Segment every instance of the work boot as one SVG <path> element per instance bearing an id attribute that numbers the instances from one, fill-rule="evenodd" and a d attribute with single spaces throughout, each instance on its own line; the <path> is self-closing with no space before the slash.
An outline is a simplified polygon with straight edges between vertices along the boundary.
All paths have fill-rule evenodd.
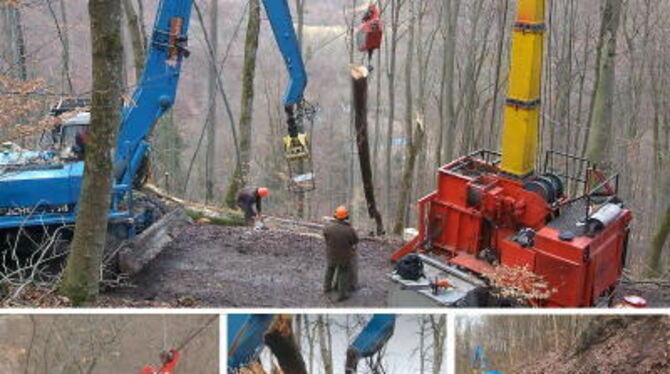
<path id="1" fill-rule="evenodd" d="M 351 297 L 350 296 L 349 294 L 340 294 L 336 300 L 336 302 L 342 302 L 347 300 Z"/>

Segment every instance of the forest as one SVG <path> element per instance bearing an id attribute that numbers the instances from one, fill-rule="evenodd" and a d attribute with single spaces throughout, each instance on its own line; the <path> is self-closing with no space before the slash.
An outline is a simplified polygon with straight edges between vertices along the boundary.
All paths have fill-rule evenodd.
<path id="1" fill-rule="evenodd" d="M 170 315 L 6 315 L 0 316 L 0 336 L 2 340 L 0 347 L 0 371 L 4 373 L 48 374 L 105 373 L 117 372 L 138 373 L 147 365 L 155 366 L 160 364 L 160 353 L 176 348 L 180 354 L 176 372 L 212 374 L 219 373 L 218 316 L 192 315 L 186 316 Z"/>
<path id="2" fill-rule="evenodd" d="M 667 372 L 670 365 L 667 356 L 667 331 L 663 328 L 670 322 L 667 315 L 493 315 L 483 316 L 457 316 L 456 347 L 456 373 L 479 373 L 498 370 L 505 373 L 509 372 L 529 374 L 534 373 L 629 373 L 650 374 Z"/>
<path id="3" fill-rule="evenodd" d="M 259 1 L 197 0 L 193 14 L 188 46 L 190 51 L 174 106 L 157 124 L 152 139 L 148 180 L 173 196 L 210 205 L 235 207 L 234 196 L 240 186 L 267 186 L 272 192 L 264 205 L 268 214 L 315 222 L 343 203 L 349 207 L 353 224 L 362 231 L 373 231 L 374 221 L 370 219 L 358 156 L 350 65 L 368 63 L 357 49 L 355 31 L 369 2 L 364 0 L 290 1 L 296 29 L 307 70 L 308 83 L 305 99 L 316 106 L 316 117 L 304 130 L 310 135 L 316 190 L 294 194 L 286 188 L 289 177 L 281 142 L 286 127 L 281 97 L 288 78 Z M 669 26 L 670 4 L 663 0 L 547 1 L 547 7 L 537 169 L 541 169 L 548 149 L 588 158 L 608 173 L 618 173 L 617 193 L 633 214 L 625 275 L 636 279 L 663 276 L 668 272 L 670 219 L 670 85 L 666 84 L 670 61 L 664 30 Z M 509 71 L 511 33 L 517 1 L 379 0 L 385 38 L 370 62 L 368 115 L 371 173 L 376 198 L 387 233 L 400 234 L 405 227 L 417 226 L 416 201 L 435 189 L 436 169 L 454 159 L 479 149 L 499 150 Z M 43 130 L 53 125 L 44 115 L 58 97 L 85 97 L 91 94 L 91 37 L 86 0 L 3 0 L 0 6 L 3 32 L 0 47 L 2 53 L 0 111 L 1 139 L 29 148 Z M 120 46 L 123 50 L 120 88 L 125 102 L 138 82 L 157 1 L 123 0 Z"/>

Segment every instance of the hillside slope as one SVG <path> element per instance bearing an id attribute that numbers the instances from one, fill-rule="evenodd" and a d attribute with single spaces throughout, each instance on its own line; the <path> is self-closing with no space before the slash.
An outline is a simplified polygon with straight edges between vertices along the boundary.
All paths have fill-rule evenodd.
<path id="1" fill-rule="evenodd" d="M 552 352 L 542 357 L 538 357 L 519 366 L 512 372 L 522 374 L 541 374 L 546 373 L 569 374 L 653 374 L 670 373 L 670 316 L 654 316 L 636 317 L 630 316 L 608 317 L 603 316 L 601 320 L 589 325 L 576 344 L 569 344 L 568 348 L 561 352 Z"/>

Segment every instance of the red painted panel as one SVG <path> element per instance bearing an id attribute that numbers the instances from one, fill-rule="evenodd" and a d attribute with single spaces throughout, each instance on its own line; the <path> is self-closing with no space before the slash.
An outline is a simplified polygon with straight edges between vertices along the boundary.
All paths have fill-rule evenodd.
<path id="1" fill-rule="evenodd" d="M 520 267 L 528 265 L 531 270 L 535 268 L 535 261 L 536 251 L 532 248 L 524 248 L 517 243 L 507 239 L 500 240 L 498 251 L 499 250 L 501 257 L 501 263 L 505 264 L 505 265 L 514 267 L 518 266 Z"/>
<path id="2" fill-rule="evenodd" d="M 535 273 L 541 276 L 548 282 L 551 287 L 556 289 L 548 301 L 548 305 L 566 307 L 587 306 L 582 303 L 582 296 L 584 292 L 584 284 L 586 268 L 583 264 L 574 263 L 548 253 L 538 250 L 536 257 Z"/>

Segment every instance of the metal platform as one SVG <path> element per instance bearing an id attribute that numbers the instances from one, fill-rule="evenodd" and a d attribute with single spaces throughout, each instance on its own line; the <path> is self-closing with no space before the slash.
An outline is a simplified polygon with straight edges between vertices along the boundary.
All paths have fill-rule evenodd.
<path id="1" fill-rule="evenodd" d="M 423 259 L 425 276 L 417 281 L 407 280 L 402 278 L 394 272 L 387 275 L 392 282 L 389 289 L 387 302 L 389 307 L 444 307 L 452 306 L 469 292 L 483 284 L 475 279 L 469 279 L 469 275 L 457 269 L 453 268 L 448 272 L 443 270 L 450 267 L 436 259 L 423 255 L 419 255 Z M 436 295 L 430 287 L 430 282 L 436 279 L 448 280 L 453 286 L 445 289 L 440 289 Z"/>
<path id="2" fill-rule="evenodd" d="M 586 216 L 587 208 L 587 199 L 579 199 L 561 207 L 560 211 L 560 215 L 548 223 L 548 227 L 555 229 L 561 232 L 566 231 L 570 231 L 577 235 L 579 235 L 582 231 L 582 226 L 579 226 L 583 223 Z"/>

